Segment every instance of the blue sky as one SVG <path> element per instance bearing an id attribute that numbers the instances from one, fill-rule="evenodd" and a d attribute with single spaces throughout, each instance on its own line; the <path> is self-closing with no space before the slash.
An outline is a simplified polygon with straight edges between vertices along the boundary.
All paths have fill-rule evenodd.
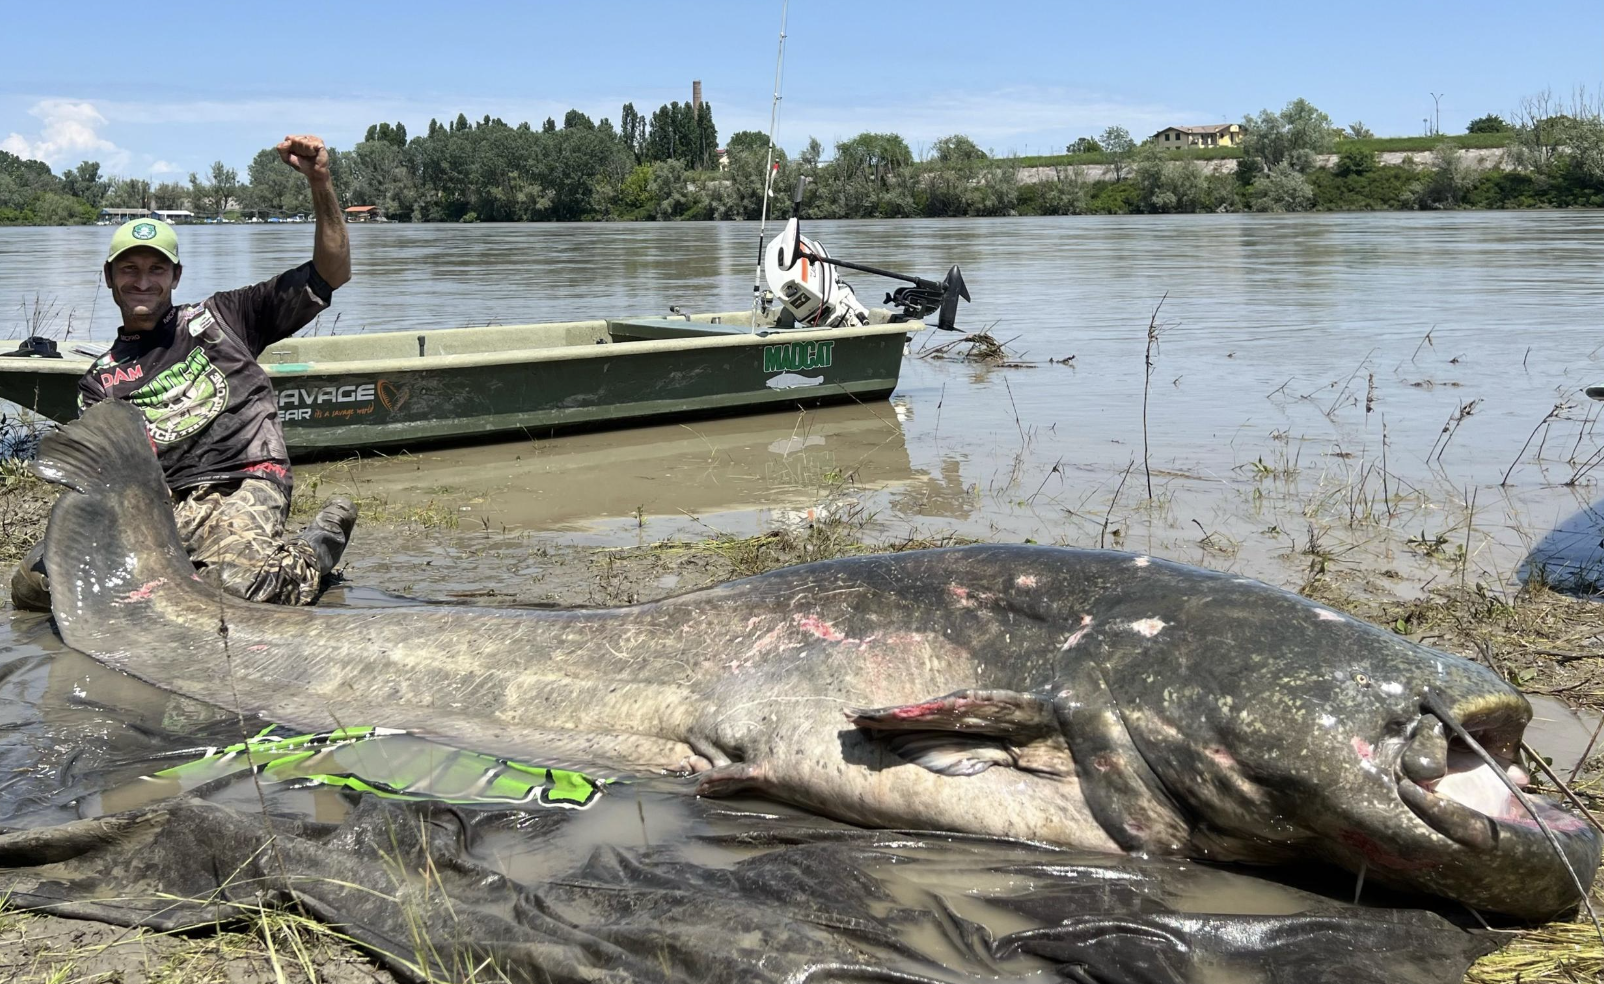
<path id="1" fill-rule="evenodd" d="M 288 131 L 318 133 L 337 146 L 351 146 L 372 122 L 401 120 L 414 132 L 460 113 L 536 122 L 574 107 L 615 121 L 625 100 L 647 113 L 665 101 L 689 99 L 691 80 L 700 77 L 721 135 L 768 126 L 780 8 L 779 2 L 409 2 L 109 4 L 92 1 L 69 4 L 6 4 L 6 70 L 0 74 L 0 147 L 62 168 L 93 158 L 117 174 L 179 179 L 219 158 L 238 168 Z M 1467 121 L 1488 111 L 1510 116 L 1523 97 L 1549 87 L 1566 99 L 1577 85 L 1596 89 L 1604 78 L 1604 2 L 1553 0 L 1527 13 L 1506 2 L 1293 4 L 1247 2 L 1010 3 L 805 0 L 791 5 L 779 141 L 794 153 L 813 135 L 826 145 L 865 130 L 901 132 L 916 152 L 943 135 L 962 131 L 996 152 L 1058 152 L 1076 136 L 1123 124 L 1139 137 L 1165 125 L 1220 122 L 1304 96 L 1343 125 L 1360 119 L 1380 135 L 1418 134 L 1438 91 L 1444 132 L 1462 132 Z"/>

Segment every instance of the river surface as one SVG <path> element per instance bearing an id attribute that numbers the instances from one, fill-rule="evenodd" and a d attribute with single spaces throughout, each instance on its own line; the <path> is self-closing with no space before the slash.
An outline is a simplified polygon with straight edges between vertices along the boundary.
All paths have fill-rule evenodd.
<path id="1" fill-rule="evenodd" d="M 1025 369 L 918 357 L 952 336 L 918 335 L 891 403 L 586 435 L 306 468 L 323 487 L 437 505 L 471 525 L 601 543 L 760 530 L 851 503 L 893 535 L 944 529 L 987 539 L 1118 545 L 1296 584 L 1313 558 L 1396 570 L 1415 583 L 1442 575 L 1513 584 L 1533 548 L 1586 567 L 1599 561 L 1590 505 L 1595 497 L 1596 407 L 1578 391 L 1601 380 L 1604 212 L 1087 217 L 807 223 L 807 231 L 841 257 L 933 277 L 961 263 L 975 301 L 960 311 L 963 328 L 989 331 Z M 747 307 L 759 229 L 753 223 L 351 226 L 354 278 L 310 332 L 327 333 L 543 321 Z M 0 332 L 21 336 L 36 319 L 54 336 L 106 343 L 118 320 L 98 274 L 107 228 L 0 229 Z M 311 226 L 184 227 L 182 301 L 265 277 L 310 255 Z M 855 281 L 865 302 L 877 303 L 890 283 L 865 275 Z M 1151 373 L 1143 373 L 1156 308 Z"/>

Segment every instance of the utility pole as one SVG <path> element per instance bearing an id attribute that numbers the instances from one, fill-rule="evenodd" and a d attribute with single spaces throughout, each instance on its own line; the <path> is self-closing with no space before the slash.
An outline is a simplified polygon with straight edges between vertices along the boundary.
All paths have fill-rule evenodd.
<path id="1" fill-rule="evenodd" d="M 1434 112 L 1433 135 L 1440 135 L 1440 100 L 1444 94 L 1432 92 L 1431 94 L 1434 100 Z"/>

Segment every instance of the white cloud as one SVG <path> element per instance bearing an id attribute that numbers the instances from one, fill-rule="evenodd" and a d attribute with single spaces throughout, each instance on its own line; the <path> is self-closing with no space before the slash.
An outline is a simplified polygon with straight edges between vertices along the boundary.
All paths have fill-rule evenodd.
<path id="1" fill-rule="evenodd" d="M 14 131 L 0 142 L 0 148 L 24 158 L 44 161 L 54 167 L 69 166 L 85 159 L 97 159 L 105 170 L 115 171 L 128 163 L 129 153 L 98 133 L 109 122 L 91 102 L 65 99 L 43 99 L 30 108 L 29 113 L 43 122 L 40 131 L 33 139 Z"/>
<path id="2" fill-rule="evenodd" d="M 156 160 L 149 165 L 148 173 L 155 175 L 164 174 L 179 173 L 182 169 L 176 165 L 165 160 Z"/>

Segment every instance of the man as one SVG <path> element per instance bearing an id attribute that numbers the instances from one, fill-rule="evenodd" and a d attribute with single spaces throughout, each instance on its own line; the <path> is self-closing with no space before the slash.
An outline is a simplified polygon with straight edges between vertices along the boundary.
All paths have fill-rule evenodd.
<path id="1" fill-rule="evenodd" d="M 259 284 L 212 295 L 199 304 L 174 306 L 171 296 L 183 273 L 175 230 L 155 219 L 136 219 L 120 227 L 113 236 L 103 275 L 124 320 L 115 342 L 79 382 L 79 411 L 104 399 L 124 400 L 140 408 L 171 493 L 180 536 L 198 570 L 228 593 L 254 601 L 310 605 L 345 548 L 357 515 L 349 498 L 332 498 L 302 534 L 284 538 L 293 481 L 273 389 L 257 358 L 266 347 L 292 335 L 328 307 L 333 290 L 348 282 L 351 272 L 347 229 L 330 180 L 328 149 L 318 136 L 287 136 L 276 148 L 282 160 L 308 178 L 316 219 L 313 260 Z M 42 542 L 24 561 L 11 583 L 15 606 L 49 610 L 48 579 L 42 566 Z"/>

